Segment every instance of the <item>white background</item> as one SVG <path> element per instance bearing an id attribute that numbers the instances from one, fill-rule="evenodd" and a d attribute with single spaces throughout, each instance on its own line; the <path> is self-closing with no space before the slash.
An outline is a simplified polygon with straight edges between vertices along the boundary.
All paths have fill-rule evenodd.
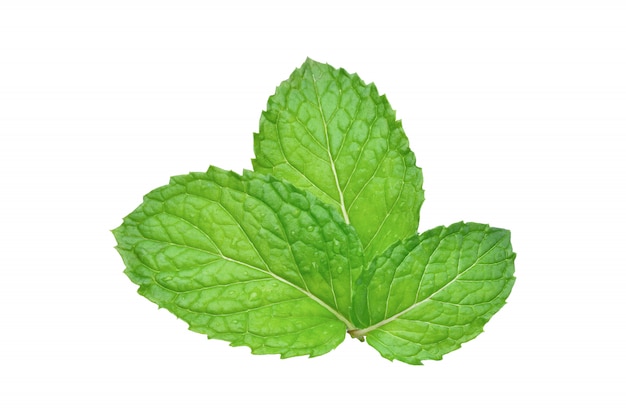
<path id="1" fill-rule="evenodd" d="M 625 417 L 625 252 L 624 143 L 626 139 L 626 4 L 622 1 L 337 1 L 53 1 L 40 2 L 0 0 L 0 415 L 6 417 L 62 415 L 66 417 L 121 416 L 365 416 L 369 412 L 390 416 L 568 416 L 574 413 L 604 417 Z M 259 356 L 186 330 L 186 324 L 137 295 L 125 275 L 110 232 L 149 190 L 167 183 L 169 175 L 205 170 L 209 164 L 238 171 L 251 167 L 252 136 L 269 95 L 307 56 L 357 73 L 385 93 L 401 118 L 425 177 L 426 200 L 420 230 L 461 220 L 481 222 L 512 229 L 518 280 L 506 306 L 488 323 L 485 333 L 439 361 L 416 367 L 385 360 L 368 345 L 350 339 L 324 357 L 281 360 L 274 356 Z"/>

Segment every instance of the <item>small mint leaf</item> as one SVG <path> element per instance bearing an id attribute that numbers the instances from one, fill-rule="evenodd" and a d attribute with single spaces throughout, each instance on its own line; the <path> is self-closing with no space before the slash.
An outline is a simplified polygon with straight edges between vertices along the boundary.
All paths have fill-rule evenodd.
<path id="1" fill-rule="evenodd" d="M 514 283 L 514 254 L 511 247 L 509 231 L 473 223 L 459 223 L 446 227 L 439 227 L 394 245 L 384 254 L 376 258 L 357 282 L 353 307 L 353 319 L 360 330 L 351 332 L 353 337 L 364 338 L 386 358 L 416 364 L 429 359 L 440 360 L 444 354 L 459 348 L 461 344 L 474 338 L 482 331 L 483 326 L 505 303 Z"/>

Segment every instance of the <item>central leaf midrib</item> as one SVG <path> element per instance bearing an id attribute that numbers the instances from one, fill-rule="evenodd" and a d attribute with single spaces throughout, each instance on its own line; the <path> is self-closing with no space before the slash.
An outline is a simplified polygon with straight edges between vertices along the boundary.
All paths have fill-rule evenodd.
<path id="1" fill-rule="evenodd" d="M 321 97 L 318 88 L 317 81 L 311 69 L 311 76 L 315 92 L 318 108 L 324 129 L 324 134 L 326 142 L 326 149 L 330 166 L 339 198 L 339 205 L 341 209 L 343 217 L 346 223 L 350 225 L 350 220 L 347 211 L 343 191 L 340 185 L 334 159 L 330 147 L 330 139 L 328 131 L 328 126 L 321 102 Z"/>
<path id="2" fill-rule="evenodd" d="M 275 279 L 296 289 L 300 291 L 332 313 L 350 329 L 355 328 L 355 327 L 351 322 L 338 312 L 316 296 L 309 291 L 298 286 L 283 278 L 268 270 L 265 270 L 234 259 L 232 259 L 226 256 L 222 255 L 221 257 L 226 261 L 230 261 L 243 266 L 269 275 Z"/>
<path id="3" fill-rule="evenodd" d="M 206 253 L 219 258 L 225 261 L 234 263 L 253 270 L 266 274 L 275 279 L 285 284 L 290 286 L 306 295 L 308 297 L 316 302 L 334 315 L 350 329 L 356 329 L 355 325 L 353 324 L 340 313 L 327 304 L 322 300 L 309 291 L 272 272 L 272 271 L 261 268 L 248 263 L 237 260 L 224 255 L 218 248 L 218 253 L 211 252 L 209 250 L 180 243 L 174 243 L 167 241 L 154 238 L 149 238 L 142 235 L 144 240 L 168 244 Z M 154 282 L 158 285 L 160 283 Z"/>

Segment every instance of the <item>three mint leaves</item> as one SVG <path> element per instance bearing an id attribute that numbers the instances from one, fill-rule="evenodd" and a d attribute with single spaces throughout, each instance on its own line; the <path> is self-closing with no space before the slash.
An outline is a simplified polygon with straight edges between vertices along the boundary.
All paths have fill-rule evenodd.
<path id="1" fill-rule="evenodd" d="M 206 172 L 173 177 L 168 185 L 152 191 L 114 232 L 129 278 L 139 286 L 139 293 L 188 323 L 190 329 L 238 346 L 249 346 L 254 354 L 279 354 L 283 357 L 323 355 L 338 346 L 348 334 L 365 341 L 385 357 L 416 365 L 427 359 L 437 359 L 477 336 L 487 321 L 504 305 L 516 278 L 509 231 L 475 223 L 458 223 L 417 234 L 419 211 L 424 199 L 421 174 L 404 132 L 385 96 L 380 96 L 373 84 L 366 84 L 356 75 L 308 59 L 270 98 L 254 140 L 254 171 L 244 171 L 242 175 L 212 167 Z"/>

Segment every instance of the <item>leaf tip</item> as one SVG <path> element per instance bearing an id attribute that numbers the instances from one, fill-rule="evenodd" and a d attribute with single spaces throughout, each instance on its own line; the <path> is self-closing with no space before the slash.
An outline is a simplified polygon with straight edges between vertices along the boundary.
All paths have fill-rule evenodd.
<path id="1" fill-rule="evenodd" d="M 305 66 L 309 66 L 324 65 L 322 62 L 315 60 L 308 56 L 307 56 L 303 64 L 303 68 Z"/>

